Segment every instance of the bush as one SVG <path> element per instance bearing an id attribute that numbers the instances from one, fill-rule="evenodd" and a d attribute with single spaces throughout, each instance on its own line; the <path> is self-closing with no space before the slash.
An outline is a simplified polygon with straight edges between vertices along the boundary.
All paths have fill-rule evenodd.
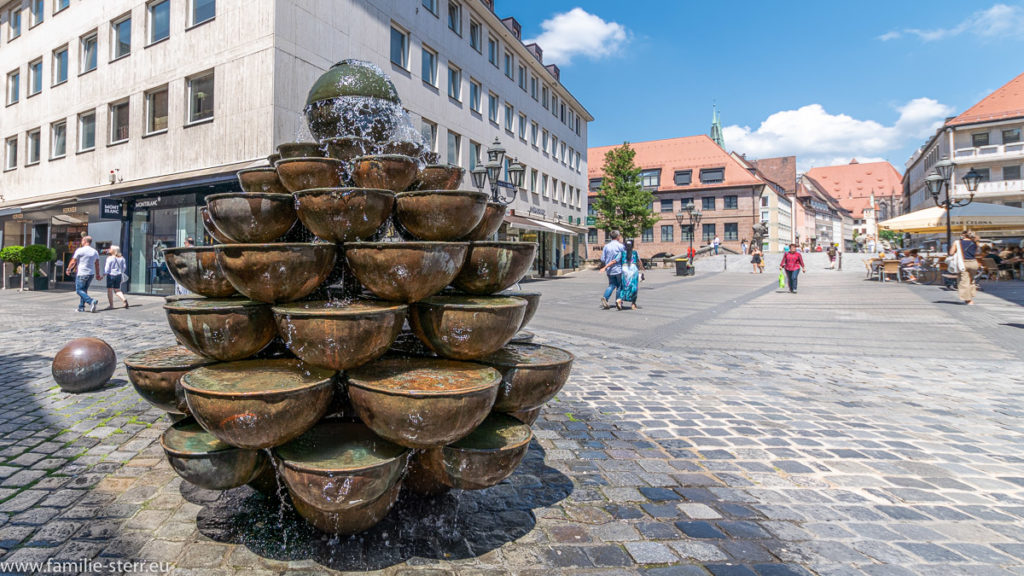
<path id="1" fill-rule="evenodd" d="M 0 261 L 9 262 L 16 265 L 25 263 L 24 256 L 24 251 L 25 247 L 21 246 L 8 246 L 0 250 Z"/>
<path id="2" fill-rule="evenodd" d="M 33 276 L 40 276 L 41 273 L 39 268 L 41 264 L 47 263 L 53 261 L 56 257 L 56 251 L 43 245 L 36 244 L 25 246 L 22 252 L 22 261 L 26 264 L 34 264 L 34 269 Z"/>

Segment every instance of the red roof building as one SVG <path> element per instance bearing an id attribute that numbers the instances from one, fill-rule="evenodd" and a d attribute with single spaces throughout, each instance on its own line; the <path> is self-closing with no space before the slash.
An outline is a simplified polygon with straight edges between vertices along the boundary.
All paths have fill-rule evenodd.
<path id="1" fill-rule="evenodd" d="M 858 163 L 855 158 L 849 164 L 836 166 L 812 168 L 805 174 L 805 178 L 812 180 L 818 189 L 832 197 L 853 218 L 853 226 L 860 236 L 865 234 L 878 237 L 877 222 L 899 215 L 902 204 L 902 175 L 888 162 Z"/>

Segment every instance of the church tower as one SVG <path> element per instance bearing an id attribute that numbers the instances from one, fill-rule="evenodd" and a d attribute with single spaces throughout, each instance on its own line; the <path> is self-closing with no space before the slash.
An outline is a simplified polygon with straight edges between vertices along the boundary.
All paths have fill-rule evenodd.
<path id="1" fill-rule="evenodd" d="M 717 106 L 713 106 L 713 120 L 709 135 L 712 140 L 724 150 L 725 148 L 724 139 L 721 126 L 719 112 L 718 114 Z"/>

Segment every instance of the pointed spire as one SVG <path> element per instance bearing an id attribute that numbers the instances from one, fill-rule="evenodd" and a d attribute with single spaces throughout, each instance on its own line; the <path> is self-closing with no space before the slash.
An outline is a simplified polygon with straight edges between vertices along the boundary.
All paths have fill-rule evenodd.
<path id="1" fill-rule="evenodd" d="M 714 142 L 722 148 L 725 149 L 724 138 L 721 125 L 719 113 L 716 105 L 713 105 L 713 122 L 711 127 L 709 136 Z"/>

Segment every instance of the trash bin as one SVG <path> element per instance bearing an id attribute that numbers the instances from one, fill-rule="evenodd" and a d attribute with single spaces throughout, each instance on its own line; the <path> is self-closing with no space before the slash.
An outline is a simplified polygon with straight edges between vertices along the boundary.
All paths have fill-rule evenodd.
<path id="1" fill-rule="evenodd" d="M 689 264 L 689 258 L 678 258 L 674 260 L 676 269 L 676 276 L 687 276 L 692 274 L 691 268 Z"/>

